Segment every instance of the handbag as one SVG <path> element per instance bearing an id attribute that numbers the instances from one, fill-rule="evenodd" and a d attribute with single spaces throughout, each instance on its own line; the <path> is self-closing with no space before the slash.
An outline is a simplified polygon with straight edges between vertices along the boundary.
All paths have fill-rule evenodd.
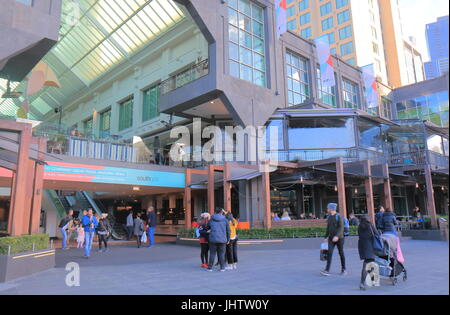
<path id="1" fill-rule="evenodd" d="M 383 251 L 384 247 L 384 245 L 383 241 L 381 237 L 378 233 L 375 233 L 373 228 L 372 223 L 370 226 L 373 238 L 373 247 L 375 251 Z"/>
<path id="2" fill-rule="evenodd" d="M 147 237 L 146 233 L 143 233 L 141 237 L 141 241 L 142 243 L 146 243 L 147 241 Z"/>
<path id="3" fill-rule="evenodd" d="M 325 243 L 325 242 L 321 244 L 320 257 L 320 261 L 327 261 L 328 257 L 328 243 Z"/>

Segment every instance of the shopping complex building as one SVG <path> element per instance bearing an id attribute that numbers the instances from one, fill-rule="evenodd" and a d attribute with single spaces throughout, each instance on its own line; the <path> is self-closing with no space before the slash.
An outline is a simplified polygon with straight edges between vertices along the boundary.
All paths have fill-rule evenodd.
<path id="1" fill-rule="evenodd" d="M 377 82 L 378 99 L 376 106 L 368 106 L 363 70 L 337 56 L 333 56 L 335 83 L 333 87 L 323 87 L 316 44 L 289 31 L 277 39 L 274 0 L 211 0 L 206 7 L 204 0 L 110 0 L 80 0 L 74 8 L 72 1 L 62 1 L 59 41 L 41 59 L 54 73 L 54 82 L 31 95 L 27 91 L 32 85 L 32 75 L 13 80 L 2 73 L 2 61 L 8 59 L 0 54 L 0 87 L 5 95 L 0 101 L 0 231 L 14 235 L 42 231 L 57 237 L 56 225 L 70 208 L 77 211 L 91 207 L 97 212 L 108 212 L 119 230 L 130 210 L 139 211 L 152 205 L 157 209 L 160 233 L 190 226 L 193 218 L 220 205 L 251 227 L 272 227 L 271 214 L 287 211 L 293 220 L 304 216 L 322 218 L 329 202 L 338 202 L 341 213 L 369 214 L 373 218 L 375 208 L 381 205 L 391 208 L 401 217 L 409 216 L 416 205 L 436 226 L 438 214 L 448 214 L 448 75 L 394 89 L 381 76 Z M 261 165 L 253 161 L 253 134 L 249 131 L 240 143 L 237 136 L 229 133 L 228 127 L 268 126 L 277 131 L 275 140 L 267 134 L 267 143 L 277 142 L 277 147 L 267 146 Z M 222 133 L 214 140 L 214 160 L 196 159 L 211 139 L 206 137 L 197 139 L 195 135 L 213 126 Z M 40 2 L 7 0 L 17 13 L 21 10 L 40 10 L 32 4 Z M 189 132 L 192 136 L 180 139 L 178 134 L 170 134 L 175 127 Z M 290 225 L 319 224 L 321 220 L 294 220 Z M 241 155 L 222 144 L 230 142 L 245 149 Z M 175 161 L 169 156 L 175 148 L 183 160 Z M 20 62 L 10 57 L 10 74 Z M 40 58 L 37 54 L 28 74 Z M 23 112 L 32 125 L 23 122 Z"/>

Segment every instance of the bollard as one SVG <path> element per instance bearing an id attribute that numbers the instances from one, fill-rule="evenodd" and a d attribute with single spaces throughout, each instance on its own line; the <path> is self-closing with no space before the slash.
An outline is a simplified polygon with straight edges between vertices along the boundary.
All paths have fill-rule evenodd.
<path id="1" fill-rule="evenodd" d="M 53 248 L 53 240 L 51 240 L 50 247 L 52 250 Z"/>
<path id="2" fill-rule="evenodd" d="M 8 256 L 10 256 L 11 252 L 11 245 L 9 245 L 8 248 Z"/>

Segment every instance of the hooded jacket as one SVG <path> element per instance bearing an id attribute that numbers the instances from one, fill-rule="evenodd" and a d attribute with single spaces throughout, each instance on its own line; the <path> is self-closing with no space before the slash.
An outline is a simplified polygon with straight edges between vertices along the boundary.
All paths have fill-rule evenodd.
<path id="1" fill-rule="evenodd" d="M 209 237 L 209 242 L 212 243 L 227 243 L 230 239 L 230 227 L 228 223 L 228 220 L 223 215 L 219 214 L 216 214 L 211 217 L 211 219 L 208 223 L 208 225 L 211 230 Z"/>
<path id="2" fill-rule="evenodd" d="M 398 224 L 395 214 L 392 212 L 384 212 L 381 218 L 380 227 L 380 228 L 383 232 L 390 231 L 396 231 L 396 227 Z"/>

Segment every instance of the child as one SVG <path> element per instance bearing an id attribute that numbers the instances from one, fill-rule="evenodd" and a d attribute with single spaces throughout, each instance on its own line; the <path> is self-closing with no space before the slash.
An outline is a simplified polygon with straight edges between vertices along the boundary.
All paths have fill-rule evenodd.
<path id="1" fill-rule="evenodd" d="M 77 237 L 77 248 L 83 248 L 84 240 L 85 239 L 84 230 L 81 224 L 78 224 L 77 229 L 78 236 Z"/>

